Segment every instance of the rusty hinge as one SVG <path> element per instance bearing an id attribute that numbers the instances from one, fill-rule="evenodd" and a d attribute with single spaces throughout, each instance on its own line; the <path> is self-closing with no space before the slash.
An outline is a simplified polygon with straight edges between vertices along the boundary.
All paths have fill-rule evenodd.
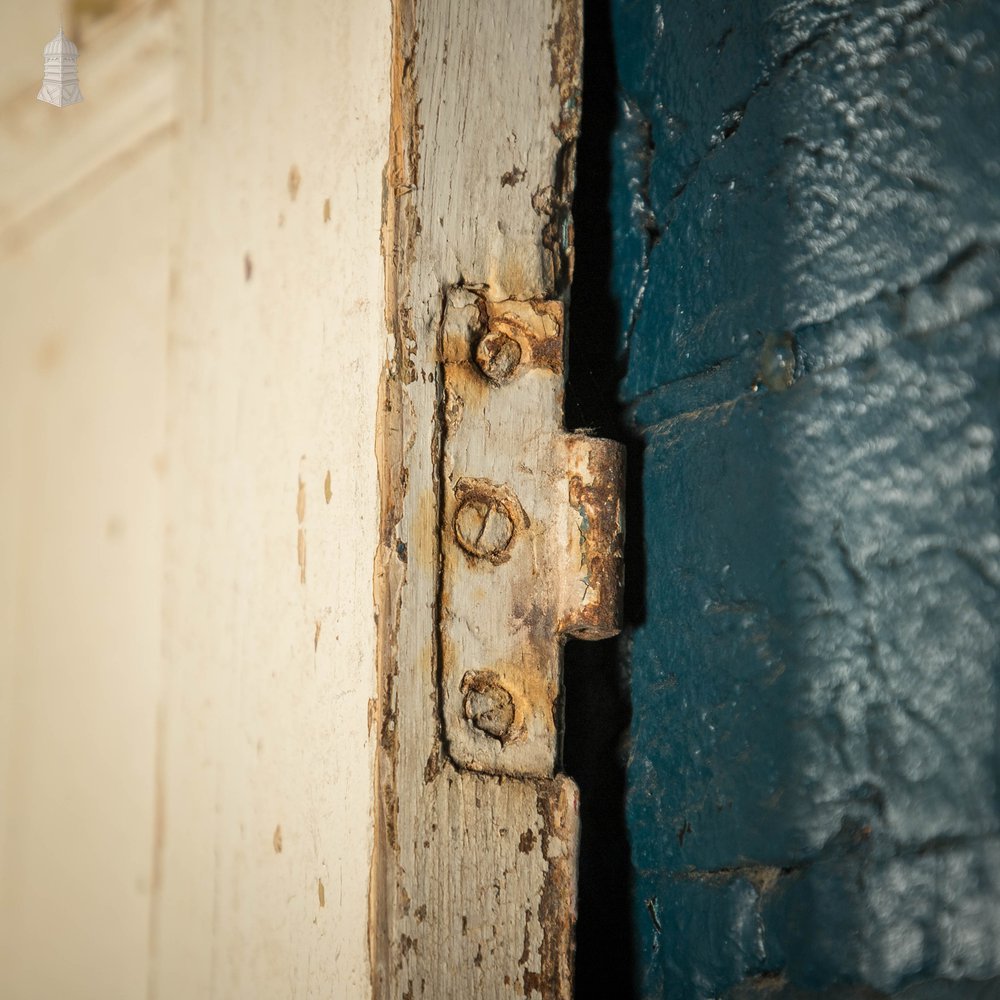
<path id="1" fill-rule="evenodd" d="M 616 634 L 620 626 L 622 574 L 623 447 L 618 443 L 563 431 L 563 307 L 552 301 L 489 301 L 466 289 L 452 289 L 444 313 L 443 344 L 445 404 L 442 458 L 441 699 L 444 733 L 451 759 L 460 767 L 500 775 L 545 776 L 553 773 L 557 742 L 557 708 L 564 637 L 603 638 Z"/>

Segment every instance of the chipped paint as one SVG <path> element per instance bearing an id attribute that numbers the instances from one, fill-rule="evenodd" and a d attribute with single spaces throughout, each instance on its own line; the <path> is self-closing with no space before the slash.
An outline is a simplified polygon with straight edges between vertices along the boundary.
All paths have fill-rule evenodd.
<path id="1" fill-rule="evenodd" d="M 305 483 L 300 473 L 298 480 L 298 485 L 296 497 L 296 513 L 299 526 L 297 534 L 297 558 L 299 570 L 299 582 L 304 585 L 306 581 L 306 564 L 307 560 L 306 533 L 303 524 L 305 518 L 306 500 Z"/>
<path id="2" fill-rule="evenodd" d="M 406 437 L 403 425 L 404 385 L 414 379 L 412 363 L 413 340 L 406 303 L 413 243 L 418 226 L 413 203 L 402 196 L 416 184 L 418 157 L 418 100 L 414 90 L 415 0 L 393 0 L 391 34 L 389 155 L 385 170 L 381 247 L 385 265 L 385 325 L 391 336 L 390 351 L 381 380 L 376 433 L 381 543 L 375 555 L 375 577 L 377 698 L 369 701 L 368 732 L 377 732 L 378 746 L 375 768 L 375 831 L 369 893 L 369 958 L 375 996 L 388 995 L 398 979 L 390 928 L 395 924 L 399 892 L 398 797 L 397 787 L 398 747 L 396 685 L 399 669 L 399 612 L 407 567 L 393 557 L 395 535 L 402 516 L 408 478 Z"/>
<path id="3" fill-rule="evenodd" d="M 543 804 L 569 781 L 551 778 L 551 763 L 540 766 L 537 781 L 455 770 L 451 734 L 443 734 L 440 678 L 450 643 L 438 630 L 455 611 L 440 560 L 449 547 L 457 559 L 483 570 L 481 603 L 491 594 L 490 574 L 536 558 L 547 564 L 552 554 L 522 487 L 484 467 L 449 467 L 446 455 L 452 430 L 478 419 L 493 390 L 529 394 L 540 379 L 548 383 L 554 399 L 562 394 L 561 290 L 567 271 L 562 249 L 553 256 L 542 237 L 546 221 L 533 210 L 528 192 L 558 182 L 552 210 L 566 216 L 572 176 L 556 176 L 555 157 L 576 137 L 553 138 L 563 116 L 560 88 L 551 84 L 550 51 L 542 45 L 520 57 L 517 85 L 497 101 L 498 75 L 462 73 L 456 51 L 475 61 L 491 43 L 475 4 L 416 5 L 412 0 L 395 0 L 391 85 L 393 98 L 383 234 L 390 352 L 379 410 L 380 546 L 376 561 L 379 662 L 377 843 L 372 879 L 370 938 L 376 996 L 430 997 L 520 995 L 569 1000 L 573 902 L 564 873 L 575 871 L 575 844 L 550 835 L 548 858 L 542 846 Z M 551 709 L 559 690 L 539 660 L 516 685 L 507 685 L 515 715 L 508 728 L 504 696 L 494 705 L 463 700 L 488 686 L 454 677 L 462 725 L 505 753 L 525 745 L 514 731 L 534 724 L 516 708 L 520 704 L 549 705 L 545 726 L 554 731 Z M 523 527 L 508 540 L 503 520 L 490 522 L 491 503 L 458 528 L 456 486 L 464 478 L 507 488 L 525 515 Z M 509 609 L 538 648 L 551 646 L 558 664 L 554 610 L 531 598 L 538 580 Z M 469 322 L 460 358 L 440 327 L 448 290 L 463 286 Z M 553 10 L 546 5 L 518 12 L 540 41 L 552 28 Z M 475 166 L 455 162 L 453 151 L 467 122 L 480 153 Z M 509 671 L 502 649 L 491 647 L 475 666 L 476 673 Z M 524 446 L 522 425 L 519 463 L 528 468 L 547 449 L 543 439 Z M 464 366 L 463 384 L 448 392 L 441 362 Z M 509 554 L 497 563 L 457 544 L 460 530 L 476 547 Z M 497 342 L 483 345 L 484 370 L 471 352 L 490 330 L 491 313 Z M 564 479 L 546 474 L 538 487 L 555 498 Z M 482 176 L 492 177 L 493 202 L 477 204 Z M 421 129 L 418 109 L 436 108 L 434 120 Z M 503 439 L 509 429 L 493 420 L 489 436 Z M 525 176 L 501 182 L 513 163 Z M 555 18 L 570 17 L 557 2 Z M 462 101 L 443 99 L 459 91 Z"/>
<path id="4" fill-rule="evenodd" d="M 287 187 L 290 200 L 294 202 L 297 196 L 301 183 L 301 175 L 297 166 L 293 164 L 290 168 L 287 180 Z"/>
<path id="5" fill-rule="evenodd" d="M 524 169 L 515 166 L 501 175 L 501 187 L 508 186 L 513 187 L 525 179 L 526 173 Z"/>
<path id="6" fill-rule="evenodd" d="M 446 296 L 441 333 L 446 401 L 442 414 L 445 429 L 442 454 L 441 707 L 449 755 L 456 765 L 476 771 L 513 776 L 546 777 L 553 773 L 557 743 L 556 702 L 559 692 L 563 634 L 591 640 L 617 634 L 621 618 L 623 448 L 618 444 L 563 431 L 563 306 L 556 300 L 488 300 L 467 289 L 452 288 Z M 470 711 L 468 684 L 487 669 L 497 675 L 491 689 L 507 691 L 510 705 Z M 494 363 L 504 342 L 518 345 L 499 374 Z M 496 731 L 495 713 L 513 715 L 501 738 Z M 483 338 L 495 338 L 484 357 Z"/>

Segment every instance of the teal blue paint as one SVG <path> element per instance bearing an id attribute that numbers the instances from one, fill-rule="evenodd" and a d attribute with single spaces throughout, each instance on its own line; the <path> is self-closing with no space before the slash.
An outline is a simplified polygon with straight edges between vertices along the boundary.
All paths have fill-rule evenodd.
<path id="1" fill-rule="evenodd" d="M 644 997 L 818 996 L 840 1000 L 863 988 L 921 998 L 1000 997 L 1000 526 L 996 451 L 1000 409 L 1000 5 L 983 2 L 756 2 L 615 0 L 612 6 L 622 109 L 613 152 L 614 286 L 620 306 L 623 402 L 642 441 L 646 619 L 630 633 L 632 700 L 627 809 L 635 877 L 638 983 Z"/>

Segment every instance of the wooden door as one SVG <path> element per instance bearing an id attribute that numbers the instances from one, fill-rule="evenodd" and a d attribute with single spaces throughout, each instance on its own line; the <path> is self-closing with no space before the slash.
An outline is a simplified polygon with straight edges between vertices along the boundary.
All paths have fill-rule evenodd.
<path id="1" fill-rule="evenodd" d="M 213 0 L 39 6 L 4 15 L 12 78 L 4 84 L 3 295 L 3 638 L 0 992 L 6 997 L 565 997 L 570 996 L 577 822 L 575 786 L 556 772 L 560 651 L 565 635 L 611 632 L 618 598 L 619 455 L 614 447 L 562 432 L 563 309 L 572 276 L 571 200 L 579 109 L 580 16 L 576 3 L 476 5 L 452 2 L 241 4 Z M 62 14 L 79 45 L 82 104 L 60 109 L 33 101 L 42 49 Z M 508 491 L 464 510 L 511 520 L 512 538 L 483 560 L 462 549 L 456 521 L 470 482 Z M 472 545 L 490 542 L 484 519 Z"/>

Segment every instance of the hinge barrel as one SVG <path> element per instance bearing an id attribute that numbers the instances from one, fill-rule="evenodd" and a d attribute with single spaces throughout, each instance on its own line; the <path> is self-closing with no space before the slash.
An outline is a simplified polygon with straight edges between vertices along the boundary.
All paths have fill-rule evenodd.
<path id="1" fill-rule="evenodd" d="M 618 634 L 621 626 L 623 583 L 623 524 L 625 451 L 622 443 L 569 433 L 563 437 L 565 480 L 566 547 L 563 580 L 563 603 L 558 624 L 560 632 L 572 637 L 590 640 L 607 638 Z"/>

